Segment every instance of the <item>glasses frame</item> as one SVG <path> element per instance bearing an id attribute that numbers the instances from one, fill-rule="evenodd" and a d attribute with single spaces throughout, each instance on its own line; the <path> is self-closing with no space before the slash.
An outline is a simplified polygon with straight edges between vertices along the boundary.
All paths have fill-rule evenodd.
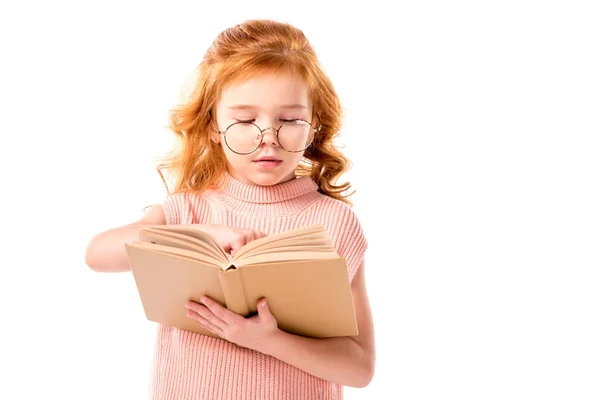
<path id="1" fill-rule="evenodd" d="M 215 130 L 218 134 L 223 135 L 224 140 L 228 148 L 233 152 L 240 155 L 247 155 L 252 153 L 259 149 L 263 142 L 264 138 L 264 132 L 270 129 L 272 129 L 276 132 L 277 136 L 277 140 L 281 148 L 288 152 L 295 153 L 301 152 L 305 150 L 313 143 L 314 139 L 314 135 L 319 132 L 322 128 L 322 124 L 317 127 L 315 127 L 307 121 L 302 119 L 294 119 L 293 121 L 300 121 L 304 122 L 314 131 L 313 136 L 310 142 L 303 149 L 294 151 L 288 150 L 282 145 L 279 137 L 279 133 L 282 127 L 287 124 L 292 124 L 292 121 L 282 123 L 279 128 L 267 127 L 269 128 L 261 129 L 259 126 L 252 122 L 240 121 L 235 122 L 231 124 L 223 131 Z M 233 126 L 239 124 L 251 124 L 255 126 L 261 133 L 261 139 L 259 143 L 255 149 L 249 152 L 243 153 L 238 152 L 232 149 L 227 142 L 226 135 L 227 131 Z"/>

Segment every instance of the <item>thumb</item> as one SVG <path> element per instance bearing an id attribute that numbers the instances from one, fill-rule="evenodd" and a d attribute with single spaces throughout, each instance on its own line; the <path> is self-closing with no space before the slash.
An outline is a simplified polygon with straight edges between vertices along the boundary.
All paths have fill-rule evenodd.
<path id="1" fill-rule="evenodd" d="M 267 301 L 264 297 L 258 301 L 257 305 L 258 315 L 260 320 L 264 322 L 269 321 L 274 319 L 274 317 L 270 311 Z"/>

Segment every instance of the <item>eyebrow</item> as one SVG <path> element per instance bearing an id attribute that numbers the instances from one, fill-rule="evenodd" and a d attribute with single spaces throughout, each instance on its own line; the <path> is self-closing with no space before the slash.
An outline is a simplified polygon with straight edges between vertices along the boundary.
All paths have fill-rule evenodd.
<path id="1" fill-rule="evenodd" d="M 253 110 L 258 108 L 258 107 L 251 105 L 234 105 L 236 106 L 231 106 L 227 108 L 230 110 Z M 287 105 L 282 105 L 278 108 L 287 109 L 307 109 L 307 107 L 303 105 L 299 104 L 285 104 Z"/>

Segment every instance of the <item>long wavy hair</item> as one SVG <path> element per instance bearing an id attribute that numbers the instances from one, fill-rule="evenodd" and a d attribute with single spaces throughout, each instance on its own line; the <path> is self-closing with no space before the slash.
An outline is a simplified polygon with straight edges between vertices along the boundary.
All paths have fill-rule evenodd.
<path id="1" fill-rule="evenodd" d="M 302 31 L 289 24 L 270 20 L 249 20 L 221 32 L 210 46 L 196 70 L 191 90 L 177 107 L 170 110 L 168 128 L 176 134 L 176 147 L 158 163 L 157 169 L 169 193 L 199 191 L 217 188 L 227 169 L 227 161 L 220 145 L 211 140 L 217 102 L 224 87 L 231 82 L 241 81 L 261 72 L 286 70 L 299 73 L 306 82 L 313 105 L 313 113 L 322 126 L 296 169 L 296 176 L 310 176 L 322 194 L 352 204 L 348 199 L 353 193 L 348 193 L 350 186 L 348 182 L 338 185 L 337 181 L 350 167 L 350 162 L 334 145 L 333 141 L 339 134 L 343 114 L 340 101 L 329 78 L 325 75 L 314 50 Z M 164 171 L 168 173 L 173 188 L 170 190 Z"/>

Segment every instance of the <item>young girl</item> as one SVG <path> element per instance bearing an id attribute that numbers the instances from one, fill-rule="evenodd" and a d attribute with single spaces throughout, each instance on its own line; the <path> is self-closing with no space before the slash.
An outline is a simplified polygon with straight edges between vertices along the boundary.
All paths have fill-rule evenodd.
<path id="1" fill-rule="evenodd" d="M 140 226 L 162 224 L 193 224 L 213 235 L 226 250 L 232 253 L 250 241 L 266 235 L 316 223 L 326 226 L 339 254 L 346 258 L 360 334 L 353 337 L 310 339 L 281 331 L 269 310 L 268 299 L 259 300 L 257 316 L 244 318 L 227 310 L 209 298 L 203 298 L 201 303 L 189 302 L 186 306 L 188 315 L 222 338 L 218 339 L 158 324 L 150 398 L 155 399 L 342 399 L 344 386 L 361 387 L 368 385 L 374 375 L 375 351 L 372 319 L 365 284 L 363 259 L 367 246 L 360 224 L 343 193 L 349 188 L 348 184 L 337 186 L 334 182 L 348 169 L 348 161 L 331 143 L 341 127 L 341 106 L 332 84 L 320 67 L 315 52 L 301 31 L 288 24 L 262 20 L 252 20 L 223 31 L 212 44 L 199 67 L 196 85 L 187 102 L 171 112 L 171 127 L 179 139 L 180 147 L 160 168 L 169 171 L 175 179 L 175 190 L 160 204 L 152 206 L 139 221 L 100 233 L 91 240 L 86 251 L 86 263 L 92 270 L 105 272 L 130 271 L 124 244 L 135 239 Z"/>

